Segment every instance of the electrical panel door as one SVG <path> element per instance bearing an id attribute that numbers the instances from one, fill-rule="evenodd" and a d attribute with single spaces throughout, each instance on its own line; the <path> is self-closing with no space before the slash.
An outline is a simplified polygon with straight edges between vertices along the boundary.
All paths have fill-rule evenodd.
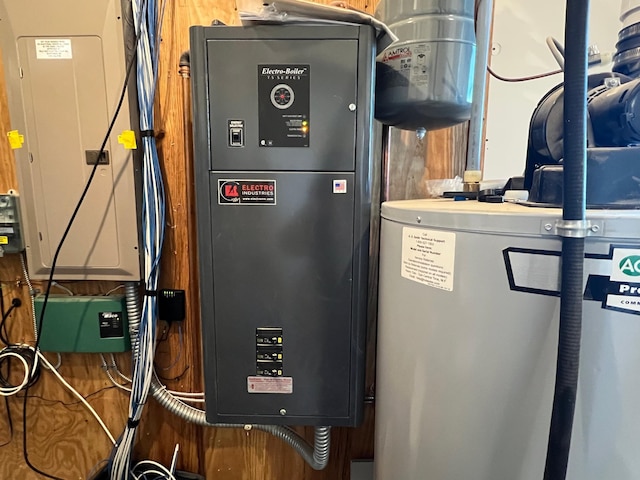
<path id="1" fill-rule="evenodd" d="M 82 1 L 78 0 L 34 1 L 27 9 L 23 0 L 5 0 L 0 3 L 0 42 L 7 88 L 21 200 L 23 226 L 30 273 L 36 279 L 48 278 L 55 251 L 96 162 L 99 162 L 94 179 L 60 254 L 56 269 L 56 278 L 86 280 L 136 280 L 140 278 L 138 218 L 136 198 L 136 176 L 139 169 L 134 162 L 134 151 L 117 142 L 119 134 L 136 128 L 135 88 L 129 90 L 105 147 L 105 155 L 98 161 L 97 156 L 117 106 L 126 74 L 127 51 L 125 31 L 132 32 L 131 26 L 127 27 L 128 13 L 117 0 Z M 133 99 L 134 108 L 130 108 L 129 98 Z"/>

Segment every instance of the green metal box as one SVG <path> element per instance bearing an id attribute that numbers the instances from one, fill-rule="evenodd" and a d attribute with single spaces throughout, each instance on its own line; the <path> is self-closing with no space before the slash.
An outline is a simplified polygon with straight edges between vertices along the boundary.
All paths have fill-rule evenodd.
<path id="1" fill-rule="evenodd" d="M 123 295 L 99 296 L 76 296 L 50 295 L 47 304 L 46 311 L 40 334 L 40 347 L 41 351 L 58 352 L 73 352 L 96 353 L 125 352 L 130 349 L 125 299 Z M 35 299 L 36 317 L 39 323 L 45 296 L 40 296 Z"/>

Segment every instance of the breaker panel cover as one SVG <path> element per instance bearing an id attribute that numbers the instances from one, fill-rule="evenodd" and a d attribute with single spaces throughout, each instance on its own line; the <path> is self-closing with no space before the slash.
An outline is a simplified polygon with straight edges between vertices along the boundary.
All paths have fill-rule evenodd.
<path id="1" fill-rule="evenodd" d="M 138 280 L 140 276 L 138 217 L 136 205 L 137 169 L 133 150 L 126 150 L 116 139 L 121 132 L 137 128 L 135 88 L 130 88 L 105 149 L 106 155 L 98 160 L 97 155 L 118 102 L 126 71 L 125 27 L 128 13 L 117 0 L 99 0 L 88 2 L 80 0 L 34 1 L 26 8 L 23 0 L 2 0 L 0 4 L 0 47 L 6 80 L 12 131 L 18 132 L 24 142 L 14 150 L 18 175 L 24 236 L 30 273 L 34 279 L 47 279 L 55 251 L 96 161 L 99 165 L 95 177 L 59 257 L 56 269 L 56 278 L 86 280 Z"/>

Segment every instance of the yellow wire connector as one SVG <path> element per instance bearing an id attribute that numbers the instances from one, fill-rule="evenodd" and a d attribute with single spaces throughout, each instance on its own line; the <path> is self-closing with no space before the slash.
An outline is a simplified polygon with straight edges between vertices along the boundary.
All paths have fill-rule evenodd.
<path id="1" fill-rule="evenodd" d="M 7 133 L 7 137 L 8 137 L 11 149 L 18 149 L 22 148 L 24 141 L 24 136 L 17 130 L 12 130 Z"/>
<path id="2" fill-rule="evenodd" d="M 133 150 L 131 149 L 137 149 L 136 139 L 135 132 L 131 130 L 124 130 L 118 137 L 118 142 L 123 145 L 125 149 Z"/>

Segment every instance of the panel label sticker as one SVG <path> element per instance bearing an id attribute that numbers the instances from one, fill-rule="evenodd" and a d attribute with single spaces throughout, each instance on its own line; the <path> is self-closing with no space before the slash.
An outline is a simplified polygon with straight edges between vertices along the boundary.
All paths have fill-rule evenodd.
<path id="1" fill-rule="evenodd" d="M 455 245 L 456 237 L 455 233 L 403 227 L 401 276 L 410 280 L 432 287 L 447 291 L 453 291 L 455 255 Z"/>
<path id="2" fill-rule="evenodd" d="M 251 394 L 261 393 L 272 394 L 293 394 L 293 377 L 267 377 L 249 376 L 247 379 L 247 391 Z"/>
<path id="3" fill-rule="evenodd" d="M 122 312 L 99 312 L 98 316 L 99 320 L 100 334 L 100 338 L 122 338 L 124 335 Z"/>
<path id="4" fill-rule="evenodd" d="M 0 227 L 0 235 L 11 235 L 15 233 L 13 227 L 6 227 L 2 226 L 4 227 Z"/>
<path id="5" fill-rule="evenodd" d="M 277 193 L 276 184 L 276 180 L 247 180 L 225 179 L 218 179 L 218 204 L 223 205 L 276 205 Z"/>
<path id="6" fill-rule="evenodd" d="M 6 236 L 0 236 L 0 245 L 8 245 L 9 241 L 8 237 Z"/>
<path id="7" fill-rule="evenodd" d="M 72 52 L 71 39 L 61 39 L 52 38 L 48 39 L 35 39 L 36 55 L 36 59 L 72 59 Z"/>
<path id="8" fill-rule="evenodd" d="M 310 65 L 306 64 L 284 65 L 258 65 L 259 147 L 309 147 L 310 117 Z"/>

